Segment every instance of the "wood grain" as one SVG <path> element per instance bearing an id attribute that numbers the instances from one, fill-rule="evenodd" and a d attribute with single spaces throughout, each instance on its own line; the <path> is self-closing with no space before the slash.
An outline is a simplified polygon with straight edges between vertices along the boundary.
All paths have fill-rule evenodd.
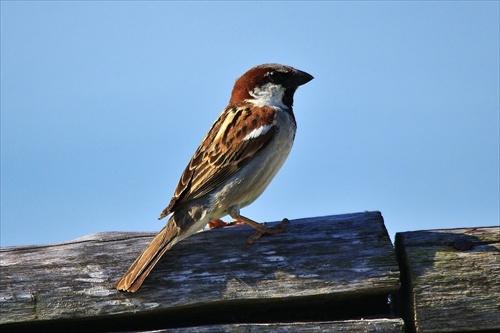
<path id="1" fill-rule="evenodd" d="M 161 330 L 155 331 L 155 333 L 186 333 L 195 331 L 199 333 L 216 333 L 221 332 L 244 333 L 251 332 L 260 333 L 258 332 L 267 333 L 271 332 L 276 333 L 284 333 L 293 332 L 300 333 L 333 332 L 345 333 L 350 332 L 366 332 L 389 333 L 404 333 L 404 324 L 402 319 L 371 319 L 369 320 L 347 320 L 332 322 L 300 322 L 273 324 L 243 324 L 221 325 L 214 325 L 199 327 L 195 327 Z"/>
<path id="2" fill-rule="evenodd" d="M 428 332 L 456 332 L 500 330 L 500 227 L 479 227 L 477 228 L 418 231 L 401 233 L 396 234 L 396 246 L 402 272 L 405 297 L 408 305 L 406 313 L 407 323 L 412 323 L 414 331 L 421 333 Z"/>
<path id="3" fill-rule="evenodd" d="M 244 240 L 253 233 L 253 229 L 246 227 L 234 227 L 201 232 L 178 244 L 168 252 L 138 292 L 133 294 L 115 291 L 113 284 L 128 267 L 153 236 L 151 233 L 136 233 L 112 232 L 95 234 L 66 243 L 38 246 L 1 248 L 0 304 L 2 308 L 0 324 L 33 323 L 47 321 L 104 319 L 118 317 L 123 319 L 141 315 L 162 314 L 170 320 L 166 325 L 173 325 L 190 311 L 197 311 L 198 317 L 193 323 L 210 323 L 210 318 L 203 320 L 204 313 L 214 316 L 214 307 L 228 310 L 241 308 L 266 320 L 265 305 L 274 311 L 290 308 L 297 313 L 309 308 L 323 313 L 314 318 L 352 318 L 376 311 L 381 315 L 388 315 L 387 296 L 399 289 L 399 271 L 392 245 L 379 212 L 361 213 L 291 220 L 289 232 L 261 238 L 254 245 L 247 245 Z M 235 311 L 226 321 L 255 320 L 249 315 Z M 311 319 L 311 315 L 292 315 L 287 320 Z M 286 311 L 281 311 L 278 318 L 286 317 Z M 332 307 L 333 314 L 329 312 L 327 305 Z"/>

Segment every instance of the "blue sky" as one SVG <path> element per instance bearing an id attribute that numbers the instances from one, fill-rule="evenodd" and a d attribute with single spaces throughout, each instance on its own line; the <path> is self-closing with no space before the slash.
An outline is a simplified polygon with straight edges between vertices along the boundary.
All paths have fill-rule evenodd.
<path id="1" fill-rule="evenodd" d="M 256 202 L 241 213 L 262 222 L 372 210 L 381 210 L 391 237 L 401 231 L 493 225 L 499 224 L 499 1 L 384 2 L 1 2 L 1 242 L 2 246 L 62 242 L 100 231 L 159 231 L 163 224 L 155 219 L 169 201 L 183 169 L 213 121 L 227 104 L 234 80 L 252 66 L 270 62 L 284 63 L 311 73 L 316 79 L 297 90 L 294 105 L 299 128 L 291 155 L 269 188 Z"/>

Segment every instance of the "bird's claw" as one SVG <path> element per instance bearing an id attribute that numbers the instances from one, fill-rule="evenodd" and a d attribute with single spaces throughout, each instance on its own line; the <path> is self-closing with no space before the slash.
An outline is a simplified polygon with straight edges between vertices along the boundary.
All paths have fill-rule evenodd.
<path id="1" fill-rule="evenodd" d="M 281 222 L 276 225 L 272 227 L 266 227 L 265 223 L 264 226 L 263 230 L 258 230 L 255 235 L 250 236 L 247 240 L 247 244 L 251 245 L 252 244 L 257 240 L 263 236 L 277 234 L 287 232 L 288 230 L 289 229 L 285 227 L 291 222 L 286 218 L 284 218 Z"/>

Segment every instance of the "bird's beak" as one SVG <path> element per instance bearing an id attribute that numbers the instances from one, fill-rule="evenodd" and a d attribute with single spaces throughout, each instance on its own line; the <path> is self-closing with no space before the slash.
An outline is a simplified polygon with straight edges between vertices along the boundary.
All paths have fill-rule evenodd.
<path id="1" fill-rule="evenodd" d="M 303 71 L 297 70 L 296 70 L 290 78 L 289 82 L 287 82 L 290 87 L 297 87 L 305 84 L 315 78 L 311 75 Z"/>

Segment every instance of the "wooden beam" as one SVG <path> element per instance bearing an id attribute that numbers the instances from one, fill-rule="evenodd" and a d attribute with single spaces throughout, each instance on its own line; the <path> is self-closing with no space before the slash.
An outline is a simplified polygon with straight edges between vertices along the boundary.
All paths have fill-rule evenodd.
<path id="1" fill-rule="evenodd" d="M 407 306 L 405 318 L 407 325 L 419 333 L 433 332 L 500 331 L 500 227 L 478 227 L 476 228 L 419 231 L 399 233 L 396 236 L 396 246 L 402 274 L 403 291 Z"/>
<path id="2" fill-rule="evenodd" d="M 155 331 L 154 333 L 189 333 L 194 331 L 198 333 L 217 333 L 222 332 L 245 333 L 249 332 L 258 333 L 267 333 L 271 332 L 275 333 L 304 332 L 302 333 L 321 332 L 352 333 L 357 332 L 397 333 L 404 333 L 404 322 L 400 319 L 373 319 L 365 320 L 347 320 L 331 322 L 301 322 L 285 323 L 263 324 L 242 324 L 220 325 L 214 325 L 192 328 L 181 328 Z"/>
<path id="3" fill-rule="evenodd" d="M 137 293 L 116 292 L 112 285 L 124 272 L 152 237 L 152 233 L 138 233 L 112 232 L 95 234 L 66 243 L 38 246 L 1 248 L 0 283 L 0 303 L 2 310 L 0 323 L 12 328 L 35 324 L 52 325 L 77 321 L 82 325 L 91 322 L 117 322 L 116 317 L 129 329 L 139 316 L 151 323 L 158 319 L 164 327 L 174 327 L 178 324 L 186 325 L 185 318 L 192 324 L 243 322 L 256 322 L 273 318 L 267 309 L 278 312 L 277 320 L 295 321 L 314 319 L 346 319 L 368 315 L 385 316 L 389 311 L 386 297 L 399 289 L 399 272 L 392 245 L 379 212 L 362 213 L 292 220 L 289 232 L 262 238 L 252 245 L 247 245 L 245 239 L 254 232 L 249 227 L 235 227 L 205 231 L 192 236 L 177 245 L 168 252 Z M 190 311 L 198 313 L 196 317 L 189 316 Z M 216 309 L 223 309 L 229 313 L 219 313 Z"/>

